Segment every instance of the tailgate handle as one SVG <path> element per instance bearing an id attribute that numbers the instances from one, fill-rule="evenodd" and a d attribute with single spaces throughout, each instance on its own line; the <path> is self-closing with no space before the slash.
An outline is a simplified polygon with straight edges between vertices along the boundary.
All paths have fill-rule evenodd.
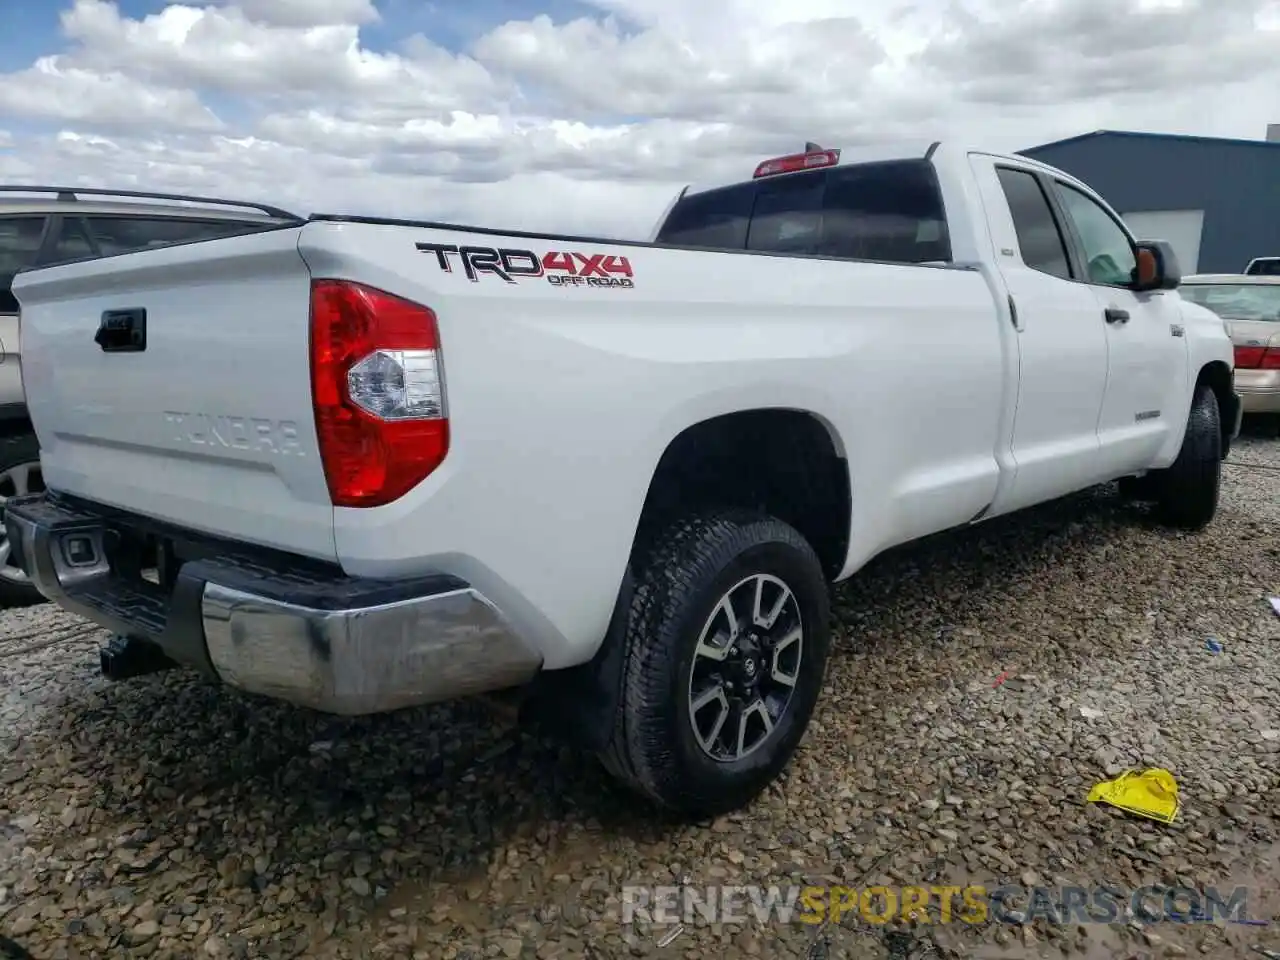
<path id="1" fill-rule="evenodd" d="M 107 310 L 102 313 L 100 324 L 94 339 L 104 352 L 141 352 L 146 350 L 146 308 L 129 308 L 117 310 Z"/>

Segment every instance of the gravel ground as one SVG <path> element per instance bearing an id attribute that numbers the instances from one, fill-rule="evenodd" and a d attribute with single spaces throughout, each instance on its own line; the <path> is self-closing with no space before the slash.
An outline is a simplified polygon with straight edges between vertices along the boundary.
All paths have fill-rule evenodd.
<path id="1" fill-rule="evenodd" d="M 98 957 L 778 957 L 1259 957 L 1280 947 L 1280 927 L 1231 924 L 922 925 L 693 924 L 665 947 L 654 941 L 670 928 L 622 927 L 619 903 L 622 884 L 998 883 L 1249 885 L 1249 915 L 1280 922 L 1280 659 L 1280 621 L 1265 601 L 1280 590 L 1280 442 L 1247 437 L 1230 459 L 1219 520 L 1197 537 L 1166 532 L 1103 490 L 883 557 L 838 593 L 839 636 L 818 714 L 789 774 L 748 810 L 706 825 L 669 825 L 617 790 L 592 761 L 517 731 L 478 704 L 457 704 L 356 721 L 338 720 L 251 699 L 176 671 L 111 686 L 95 674 L 100 633 L 49 605 L 0 614 L 0 957 Z M 1184 807 L 1170 827 L 1083 802 L 1091 784 L 1128 765 L 1164 766 L 1179 778 Z"/>

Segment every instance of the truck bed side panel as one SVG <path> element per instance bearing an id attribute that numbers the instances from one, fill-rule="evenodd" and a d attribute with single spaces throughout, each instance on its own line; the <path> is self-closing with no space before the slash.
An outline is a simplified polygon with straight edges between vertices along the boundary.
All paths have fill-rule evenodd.
<path id="1" fill-rule="evenodd" d="M 1000 415 L 1006 375 L 1000 324 L 988 283 L 978 271 L 723 253 L 352 223 L 320 222 L 306 226 L 299 247 L 315 275 L 355 278 L 432 307 L 439 316 L 452 445 L 444 466 L 399 502 L 371 510 L 335 509 L 335 535 L 341 561 L 350 573 L 375 577 L 436 569 L 471 581 L 541 640 L 549 668 L 588 658 L 603 636 L 651 478 L 667 444 L 684 429 L 702 420 L 740 410 L 779 407 L 810 411 L 827 425 L 841 451 L 855 451 L 850 466 L 854 505 L 848 570 L 885 547 L 970 519 L 991 502 L 999 474 Z M 628 257 L 631 286 L 567 282 L 556 268 L 505 279 L 482 270 L 472 279 L 455 253 L 443 270 L 431 244 L 523 251 L 551 264 L 575 263 L 579 277 L 594 257 Z"/>

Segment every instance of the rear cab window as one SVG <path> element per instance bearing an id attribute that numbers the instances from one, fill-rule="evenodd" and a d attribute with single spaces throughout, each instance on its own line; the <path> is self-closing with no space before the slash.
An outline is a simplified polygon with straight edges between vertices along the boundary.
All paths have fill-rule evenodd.
<path id="1" fill-rule="evenodd" d="M 780 175 L 681 197 L 659 230 L 656 242 L 663 245 L 749 251 L 903 263 L 951 262 L 952 256 L 941 192 L 931 162 L 919 159 L 856 164 Z"/>
<path id="2" fill-rule="evenodd" d="M 676 204 L 664 222 L 657 238 L 658 243 L 682 246 L 728 249 L 745 249 L 747 234 L 756 193 L 753 185 L 744 185 L 683 196 Z"/>

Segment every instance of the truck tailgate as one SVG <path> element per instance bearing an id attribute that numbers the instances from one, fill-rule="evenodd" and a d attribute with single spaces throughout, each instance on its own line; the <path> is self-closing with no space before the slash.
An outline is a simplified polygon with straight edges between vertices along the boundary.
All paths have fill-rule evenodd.
<path id="1" fill-rule="evenodd" d="M 63 265 L 18 275 L 13 287 L 21 308 L 26 398 L 40 442 L 46 487 L 208 533 L 326 559 L 334 559 L 333 512 L 318 449 L 311 398 L 309 355 L 310 274 L 297 249 L 298 227 L 292 227 Z"/>

